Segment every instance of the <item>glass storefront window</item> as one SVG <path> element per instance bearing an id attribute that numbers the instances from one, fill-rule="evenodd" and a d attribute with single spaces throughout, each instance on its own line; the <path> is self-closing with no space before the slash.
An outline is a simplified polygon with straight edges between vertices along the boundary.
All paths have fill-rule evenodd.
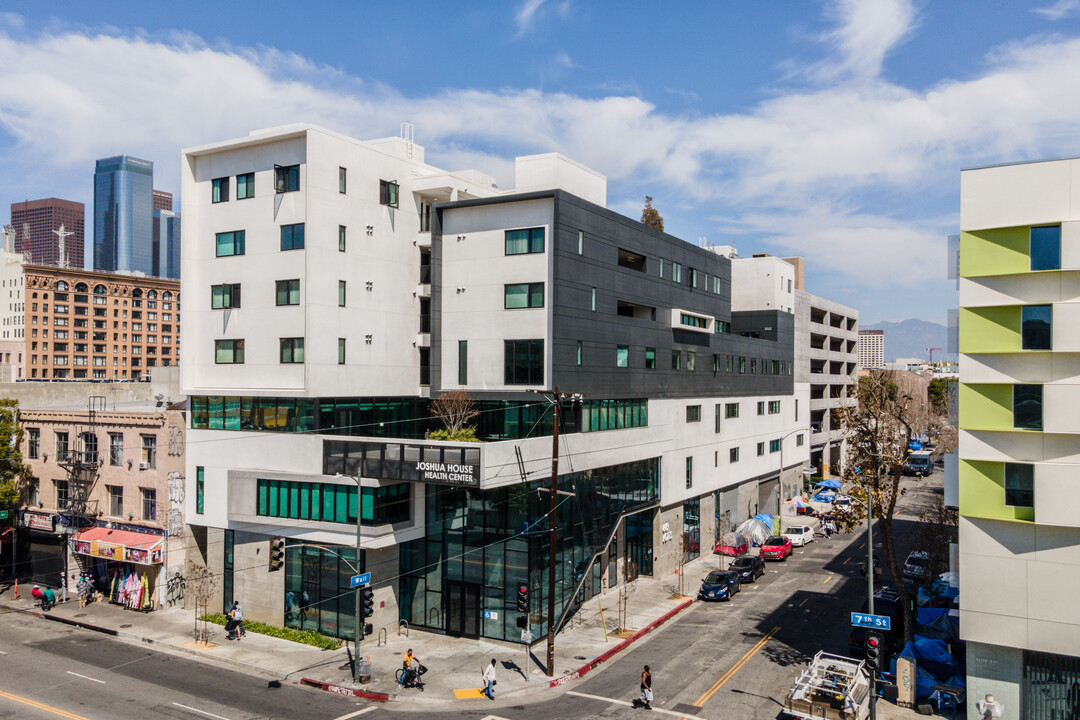
<path id="1" fill-rule="evenodd" d="M 285 558 L 285 625 L 292 628 L 316 631 L 332 637 L 352 638 L 355 630 L 355 594 L 350 588 L 350 579 L 355 571 L 361 573 L 366 569 L 366 553 L 361 549 L 357 563 L 357 552 L 354 547 L 335 545 L 323 545 L 287 540 Z"/>
<path id="2" fill-rule="evenodd" d="M 416 625 L 445 631 L 449 634 L 517 641 L 521 633 L 517 624 L 516 595 L 519 584 L 531 587 L 529 625 L 536 638 L 546 633 L 546 598 L 541 591 L 547 584 L 549 538 L 546 497 L 535 489 L 547 481 L 486 490 L 427 484 L 425 504 L 427 536 L 401 546 L 400 617 Z M 574 492 L 573 497 L 558 506 L 557 519 L 559 538 L 557 564 L 556 603 L 561 608 L 580 581 L 581 590 L 569 605 L 571 610 L 600 590 L 601 564 L 611 555 L 602 552 L 618 518 L 627 510 L 654 504 L 659 498 L 659 458 L 561 476 L 560 488 Z M 628 559 L 647 575 L 652 573 L 652 509 L 628 520 Z M 483 618 L 484 611 L 495 611 L 496 617 Z M 588 569 L 592 557 L 599 556 L 592 569 Z"/>

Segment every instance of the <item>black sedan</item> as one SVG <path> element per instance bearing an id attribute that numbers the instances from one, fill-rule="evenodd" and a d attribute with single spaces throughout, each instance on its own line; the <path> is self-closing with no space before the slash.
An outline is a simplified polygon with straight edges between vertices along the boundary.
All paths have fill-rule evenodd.
<path id="1" fill-rule="evenodd" d="M 704 578 L 698 594 L 698 598 L 705 601 L 714 600 L 728 600 L 741 589 L 741 581 L 738 573 L 734 571 L 720 571 L 711 571 L 708 576 Z"/>
<path id="2" fill-rule="evenodd" d="M 735 559 L 730 564 L 729 569 L 739 573 L 741 582 L 750 583 L 755 582 L 756 578 L 762 576 L 765 572 L 765 562 L 760 556 L 744 556 Z"/>

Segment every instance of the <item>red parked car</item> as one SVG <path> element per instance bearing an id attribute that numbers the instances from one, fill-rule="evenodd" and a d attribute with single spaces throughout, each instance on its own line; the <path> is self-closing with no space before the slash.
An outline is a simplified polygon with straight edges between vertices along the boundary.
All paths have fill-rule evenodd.
<path id="1" fill-rule="evenodd" d="M 770 560 L 784 560 L 793 553 L 793 546 L 790 538 L 783 536 L 776 536 L 767 539 L 760 549 L 760 555 L 763 559 Z"/>

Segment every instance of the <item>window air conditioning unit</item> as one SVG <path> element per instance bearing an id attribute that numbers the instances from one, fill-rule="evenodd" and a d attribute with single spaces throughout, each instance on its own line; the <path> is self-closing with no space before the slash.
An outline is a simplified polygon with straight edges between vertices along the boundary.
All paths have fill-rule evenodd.
<path id="1" fill-rule="evenodd" d="M 150 466 L 148 462 L 143 461 L 139 463 L 139 470 L 141 471 L 148 470 Z"/>

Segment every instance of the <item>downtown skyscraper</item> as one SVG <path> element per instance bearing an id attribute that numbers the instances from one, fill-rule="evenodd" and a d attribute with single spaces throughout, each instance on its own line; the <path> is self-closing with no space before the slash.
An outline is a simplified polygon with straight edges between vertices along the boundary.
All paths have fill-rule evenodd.
<path id="1" fill-rule="evenodd" d="M 97 160 L 94 184 L 94 237 L 92 263 L 93 269 L 112 272 L 121 271 L 133 271 L 153 275 L 153 232 L 152 219 L 153 163 L 126 155 L 121 155 Z"/>

